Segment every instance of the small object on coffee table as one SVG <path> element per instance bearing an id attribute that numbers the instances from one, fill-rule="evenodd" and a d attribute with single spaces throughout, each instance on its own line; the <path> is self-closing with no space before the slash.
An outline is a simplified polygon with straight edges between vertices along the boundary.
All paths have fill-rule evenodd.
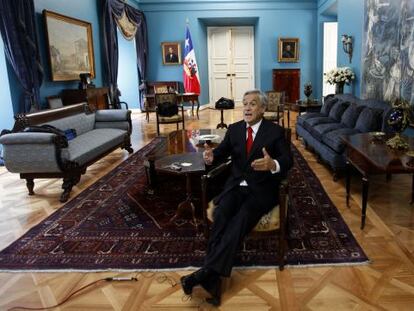
<path id="1" fill-rule="evenodd" d="M 385 138 L 385 133 L 383 132 L 371 132 L 371 136 L 373 137 L 373 142 L 379 142 L 383 141 L 384 136 Z"/>

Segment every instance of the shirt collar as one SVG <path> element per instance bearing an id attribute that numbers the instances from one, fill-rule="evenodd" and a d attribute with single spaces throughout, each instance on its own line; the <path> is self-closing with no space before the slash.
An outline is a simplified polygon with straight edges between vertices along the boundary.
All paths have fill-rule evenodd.
<path id="1" fill-rule="evenodd" d="M 253 133 L 257 133 L 258 130 L 262 122 L 262 118 L 261 120 L 252 126 L 251 127 L 253 131 Z M 248 125 L 250 124 L 246 123 L 246 129 L 250 126 Z"/>

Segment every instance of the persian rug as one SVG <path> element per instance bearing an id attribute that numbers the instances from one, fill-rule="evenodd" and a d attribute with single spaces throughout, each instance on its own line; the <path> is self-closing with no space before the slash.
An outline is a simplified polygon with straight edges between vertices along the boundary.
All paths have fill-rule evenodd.
<path id="1" fill-rule="evenodd" d="M 192 221 L 183 217 L 170 221 L 175 212 L 178 203 L 185 199 L 185 179 L 166 177 L 162 181 L 162 187 L 153 195 L 147 194 L 147 181 L 143 163 L 145 155 L 161 145 L 163 138 L 156 138 L 121 164 L 36 226 L 31 229 L 22 237 L 0 252 L 0 271 L 92 271 L 115 270 L 170 270 L 202 266 L 206 242 L 199 225 L 197 229 Z M 320 182 L 297 149 L 293 145 L 294 166 L 290 173 L 290 195 L 291 205 L 288 217 L 288 240 L 287 265 L 359 264 L 367 262 L 368 259 L 324 190 Z M 236 262 L 236 267 L 277 267 L 278 238 L 271 232 L 265 234 L 250 234 L 240 249 Z"/>

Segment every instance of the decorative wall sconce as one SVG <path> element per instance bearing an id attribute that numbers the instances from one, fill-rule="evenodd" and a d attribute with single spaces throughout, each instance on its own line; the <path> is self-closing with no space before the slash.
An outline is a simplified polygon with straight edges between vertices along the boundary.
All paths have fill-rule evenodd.
<path id="1" fill-rule="evenodd" d="M 348 54 L 349 58 L 349 62 L 351 63 L 353 50 L 353 40 L 352 36 L 351 36 L 344 34 L 341 39 L 343 46 L 343 48 L 344 52 Z"/>

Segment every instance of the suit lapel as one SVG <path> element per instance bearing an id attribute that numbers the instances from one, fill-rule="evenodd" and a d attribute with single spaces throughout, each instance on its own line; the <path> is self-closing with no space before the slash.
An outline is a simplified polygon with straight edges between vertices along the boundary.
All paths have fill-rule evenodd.
<path id="1" fill-rule="evenodd" d="M 242 160 L 244 164 L 247 160 L 246 147 L 246 129 L 247 127 L 246 122 L 241 122 L 241 125 L 238 130 L 237 136 L 240 140 L 240 147 L 241 145 L 243 149 L 242 152 Z"/>

